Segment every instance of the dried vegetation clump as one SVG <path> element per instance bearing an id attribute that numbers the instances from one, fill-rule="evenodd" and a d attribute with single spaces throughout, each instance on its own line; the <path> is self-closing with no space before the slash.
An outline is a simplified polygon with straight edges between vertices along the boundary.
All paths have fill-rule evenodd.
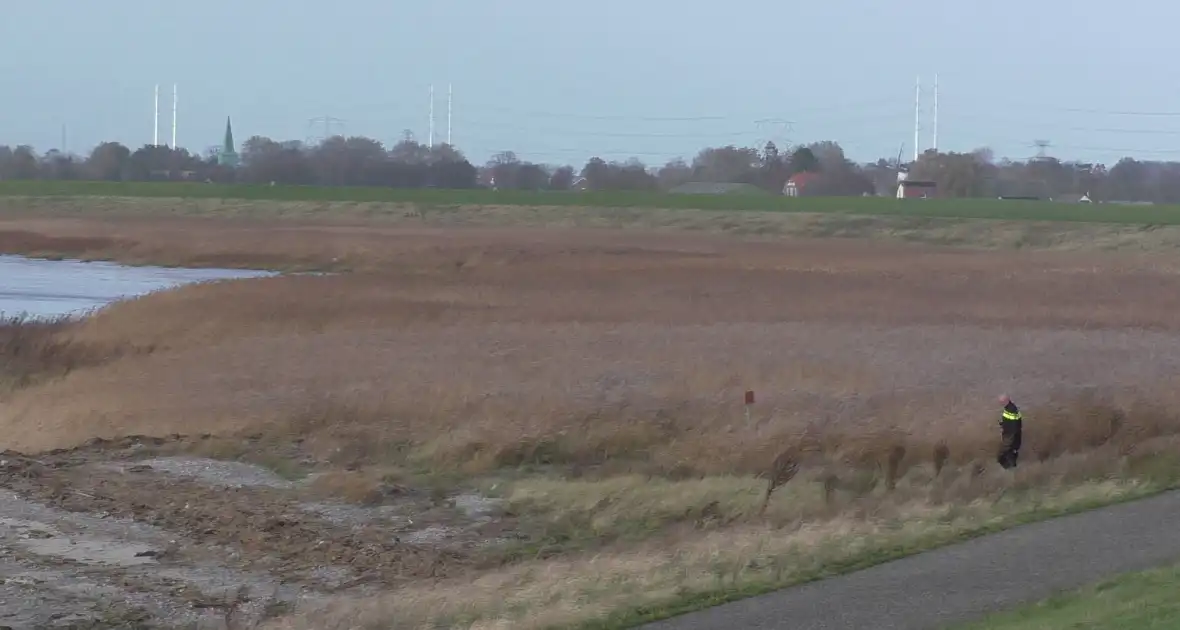
<path id="1" fill-rule="evenodd" d="M 38 319 L 21 316 L 0 317 L 0 397 L 7 393 L 52 379 L 64 377 L 75 369 L 97 366 L 116 359 L 124 353 L 124 347 L 106 347 L 68 339 L 66 331 L 70 330 L 73 322 L 66 318 Z"/>

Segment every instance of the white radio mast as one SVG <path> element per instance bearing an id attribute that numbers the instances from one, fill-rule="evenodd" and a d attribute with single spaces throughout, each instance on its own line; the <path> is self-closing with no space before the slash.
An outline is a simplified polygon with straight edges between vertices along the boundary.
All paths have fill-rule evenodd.
<path id="1" fill-rule="evenodd" d="M 174 84 L 173 89 L 172 116 L 171 147 L 174 151 L 177 147 L 177 96 L 178 92 L 177 88 L 177 84 Z"/>
<path id="2" fill-rule="evenodd" d="M 429 88 L 430 99 L 429 114 L 428 148 L 433 148 L 435 118 L 434 113 L 434 87 L 432 83 Z"/>
<path id="3" fill-rule="evenodd" d="M 918 76 L 916 82 L 915 110 L 914 133 L 914 162 L 918 160 L 920 153 L 920 107 L 921 85 L 920 75 Z"/>
<path id="4" fill-rule="evenodd" d="M 453 92 L 452 85 L 448 83 L 447 124 L 447 140 L 446 142 L 448 146 L 452 146 L 452 123 L 453 101 Z"/>
<path id="5" fill-rule="evenodd" d="M 937 153 L 938 149 L 938 117 L 939 113 L 938 104 L 938 76 L 936 72 L 934 77 L 933 96 L 933 121 L 932 140 L 933 148 Z"/>
<path id="6" fill-rule="evenodd" d="M 154 113 L 153 146 L 158 146 L 159 144 L 159 84 L 155 84 L 154 105 Z"/>

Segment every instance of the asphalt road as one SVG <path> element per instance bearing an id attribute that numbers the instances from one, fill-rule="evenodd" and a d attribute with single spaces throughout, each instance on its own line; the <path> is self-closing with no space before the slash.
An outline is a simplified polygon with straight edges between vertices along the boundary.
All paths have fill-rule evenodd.
<path id="1" fill-rule="evenodd" d="M 745 630 L 768 629 L 813 630 L 920 630 L 944 628 L 1095 582 L 1123 573 L 1168 565 L 1180 561 L 1180 491 L 1020 527 L 847 574 L 641 626 L 646 630 Z"/>

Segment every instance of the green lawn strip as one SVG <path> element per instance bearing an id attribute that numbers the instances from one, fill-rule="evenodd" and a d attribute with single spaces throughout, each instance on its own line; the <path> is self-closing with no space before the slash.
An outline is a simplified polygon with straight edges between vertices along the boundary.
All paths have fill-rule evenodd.
<path id="1" fill-rule="evenodd" d="M 429 207 L 485 206 L 489 205 L 745 211 L 802 212 L 842 214 L 1110 223 L 1161 225 L 1180 224 L 1180 206 L 1076 204 L 1029 200 L 967 199 L 902 200 L 878 197 L 823 197 L 795 198 L 782 196 L 685 194 L 613 191 L 567 192 L 496 191 L 481 189 L 462 190 L 300 186 L 234 185 L 186 182 L 0 181 L 0 195 L 34 197 L 128 197 L 325 202 L 360 202 L 403 203 Z"/>
<path id="2" fill-rule="evenodd" d="M 1128 573 L 1087 588 L 1063 594 L 1011 611 L 995 614 L 981 621 L 961 626 L 960 630 L 1125 630 L 1171 629 L 1180 628 L 1180 565 L 1170 568 Z"/>
<path id="3" fill-rule="evenodd" d="M 1172 479 L 1165 483 L 1147 483 L 1137 490 L 1110 500 L 1092 499 L 1064 507 L 1048 508 L 1035 507 L 1027 511 L 1001 516 L 986 523 L 964 530 L 941 532 L 936 535 L 917 539 L 903 545 L 869 548 L 854 556 L 823 564 L 820 568 L 800 574 L 796 573 L 789 579 L 778 581 L 769 580 L 744 582 L 739 584 L 721 584 L 708 590 L 685 592 L 663 603 L 635 608 L 619 610 L 604 617 L 574 626 L 578 630 L 621 630 L 790 587 L 871 567 L 912 555 L 1006 530 L 1014 527 L 1154 496 L 1180 487 L 1180 480 Z"/>

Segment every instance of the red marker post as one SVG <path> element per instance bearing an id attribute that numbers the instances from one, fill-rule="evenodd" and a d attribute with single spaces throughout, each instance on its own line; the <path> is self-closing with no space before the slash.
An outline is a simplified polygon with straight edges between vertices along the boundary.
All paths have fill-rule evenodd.
<path id="1" fill-rule="evenodd" d="M 746 421 L 749 425 L 751 416 L 751 408 L 755 401 L 755 395 L 753 390 L 746 390 L 744 398 L 744 405 Z"/>

